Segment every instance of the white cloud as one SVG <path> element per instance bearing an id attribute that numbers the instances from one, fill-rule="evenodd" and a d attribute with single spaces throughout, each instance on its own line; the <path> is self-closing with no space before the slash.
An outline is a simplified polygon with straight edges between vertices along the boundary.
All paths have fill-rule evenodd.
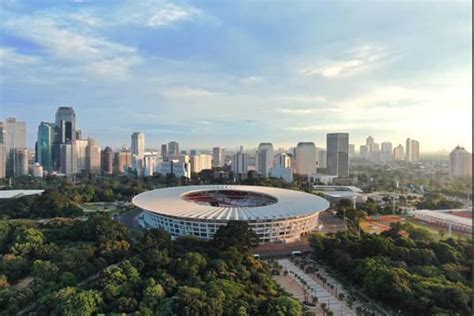
<path id="1" fill-rule="evenodd" d="M 293 95 L 289 96 L 283 96 L 278 98 L 287 101 L 293 101 L 305 103 L 325 103 L 328 101 L 326 97 L 322 96 L 314 95 Z"/>
<path id="2" fill-rule="evenodd" d="M 28 65 L 35 64 L 39 62 L 39 58 L 35 56 L 28 55 L 22 54 L 17 53 L 14 49 L 10 48 L 0 48 L 0 64 L 3 66 L 10 66 L 14 64 L 24 64 Z"/>
<path id="3" fill-rule="evenodd" d="M 196 88 L 191 88 L 186 87 L 182 88 L 178 88 L 168 89 L 160 93 L 168 97 L 176 97 L 193 98 L 210 97 L 224 94 L 221 92 L 212 91 L 204 89 Z"/>
<path id="4" fill-rule="evenodd" d="M 300 73 L 306 76 L 321 76 L 327 78 L 334 78 L 351 76 L 362 71 L 366 70 L 370 67 L 383 60 L 386 56 L 386 52 L 381 48 L 367 45 L 349 50 L 343 53 L 342 57 L 338 59 L 326 59 L 313 65 L 306 66 L 299 68 L 299 73 Z"/>
<path id="5" fill-rule="evenodd" d="M 187 21 L 192 20 L 196 17 L 201 14 L 201 10 L 190 6 L 180 6 L 175 4 L 169 3 L 158 5 L 158 7 L 150 12 L 151 16 L 148 18 L 147 25 L 153 27 L 160 27 L 175 23 L 182 21 Z"/>
<path id="6" fill-rule="evenodd" d="M 91 32 L 88 27 L 83 27 L 77 23 L 71 23 L 74 19 L 47 16 L 43 17 L 36 16 L 24 17 L 9 20 L 5 23 L 7 28 L 11 31 L 40 45 L 47 52 L 47 56 L 58 62 L 66 63 L 72 68 L 78 69 L 81 67 L 89 73 L 106 76 L 110 79 L 118 78 L 126 74 L 131 67 L 140 62 L 140 58 L 135 48 L 112 42 Z"/>
<path id="7" fill-rule="evenodd" d="M 280 108 L 276 110 L 277 112 L 286 114 L 295 115 L 302 115 L 318 113 L 330 113 L 341 112 L 341 109 L 334 107 L 326 107 L 322 108 Z"/>

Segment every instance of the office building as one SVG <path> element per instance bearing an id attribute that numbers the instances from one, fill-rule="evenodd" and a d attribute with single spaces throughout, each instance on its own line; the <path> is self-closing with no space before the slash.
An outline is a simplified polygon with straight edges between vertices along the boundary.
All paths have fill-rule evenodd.
<path id="1" fill-rule="evenodd" d="M 75 146 L 70 143 L 65 143 L 60 145 L 60 172 L 66 175 L 72 175 L 77 173 L 77 158 L 75 150 Z"/>
<path id="2" fill-rule="evenodd" d="M 173 175 L 177 178 L 181 178 L 183 177 L 187 178 L 191 178 L 191 168 L 190 163 L 182 162 L 175 160 L 169 159 L 168 161 L 159 163 L 157 167 L 157 173 L 164 175 L 172 174 Z"/>
<path id="3" fill-rule="evenodd" d="M 161 156 L 163 161 L 166 161 L 167 159 L 168 153 L 167 144 L 162 144 L 161 147 Z"/>
<path id="4" fill-rule="evenodd" d="M 144 177 L 153 176 L 157 169 L 158 164 L 162 162 L 161 158 L 159 157 L 157 153 L 153 152 L 154 153 L 145 153 L 145 155 L 143 159 L 144 164 L 143 169 L 143 173 Z"/>
<path id="5" fill-rule="evenodd" d="M 107 146 L 103 151 L 101 157 L 102 155 L 102 171 L 104 175 L 112 175 L 113 173 L 113 167 L 114 153 L 111 147 Z"/>
<path id="6" fill-rule="evenodd" d="M 405 151 L 405 160 L 409 162 L 414 162 L 419 160 L 419 143 L 418 141 L 407 138 L 406 142 Z"/>
<path id="7" fill-rule="evenodd" d="M 72 143 L 72 145 L 76 148 L 74 148 L 77 161 L 77 172 L 85 172 L 86 170 L 86 149 L 88 144 L 88 140 L 86 139 L 82 139 L 76 138 Z"/>
<path id="8" fill-rule="evenodd" d="M 317 164 L 316 159 L 316 145 L 312 142 L 301 142 L 297 144 L 295 151 L 296 167 L 295 173 L 301 175 L 306 175 L 315 173 Z"/>
<path id="9" fill-rule="evenodd" d="M 316 148 L 316 156 L 317 168 L 323 169 L 327 168 L 327 152 L 325 149 L 321 148 Z"/>
<path id="10" fill-rule="evenodd" d="M 44 170 L 42 165 L 38 163 L 36 163 L 32 165 L 30 169 L 30 173 L 33 177 L 38 178 L 42 178 Z"/>
<path id="11" fill-rule="evenodd" d="M 248 158 L 246 153 L 244 152 L 242 147 L 241 147 L 239 152 L 238 152 L 234 154 L 232 159 L 231 166 L 232 171 L 236 177 L 242 177 L 242 176 L 247 174 L 248 170 Z"/>
<path id="12" fill-rule="evenodd" d="M 174 160 L 183 163 L 190 163 L 190 156 L 186 154 L 178 154 L 176 155 L 170 155 L 168 156 L 168 160 Z"/>
<path id="13" fill-rule="evenodd" d="M 6 173 L 7 157 L 6 146 L 2 143 L 0 143 L 0 179 L 2 179 L 6 177 Z"/>
<path id="14" fill-rule="evenodd" d="M 213 156 L 206 154 L 200 154 L 198 155 L 194 155 L 190 156 L 191 168 L 191 172 L 195 173 L 199 173 L 203 170 L 208 170 L 212 169 L 213 161 Z"/>
<path id="15" fill-rule="evenodd" d="M 463 147 L 458 146 L 452 150 L 449 156 L 449 175 L 451 178 L 460 177 L 467 177 L 472 176 L 472 154 L 465 150 Z"/>
<path id="16" fill-rule="evenodd" d="M 126 172 L 130 167 L 131 169 L 132 161 L 132 155 L 130 151 L 125 147 L 123 147 L 120 152 L 116 153 L 116 158 L 115 169 L 117 173 L 122 174 Z"/>
<path id="17" fill-rule="evenodd" d="M 401 161 L 404 160 L 404 148 L 400 143 L 398 146 L 393 149 L 393 159 L 397 161 Z"/>
<path id="18" fill-rule="evenodd" d="M 22 148 L 22 149 L 27 147 L 26 134 L 26 123 L 18 121 L 14 118 L 8 118 L 2 125 L 2 132 L 3 144 L 5 145 L 6 159 L 6 175 L 10 177 L 14 176 L 19 173 L 15 170 L 16 165 L 15 158 L 17 156 L 15 152 L 16 149 Z M 28 171 L 26 169 L 26 174 Z"/>
<path id="19" fill-rule="evenodd" d="M 28 171 L 28 152 L 27 148 L 15 148 L 12 150 L 13 164 L 13 176 L 16 177 L 26 176 L 29 174 Z"/>
<path id="20" fill-rule="evenodd" d="M 353 144 L 349 144 L 349 157 L 351 158 L 355 156 L 355 145 Z"/>
<path id="21" fill-rule="evenodd" d="M 88 144 L 86 148 L 86 172 L 90 174 L 100 174 L 101 170 L 101 149 L 97 142 L 93 138 L 89 138 L 88 140 Z"/>
<path id="22" fill-rule="evenodd" d="M 179 147 L 179 143 L 175 141 L 172 141 L 168 143 L 168 156 L 175 156 L 180 154 Z"/>
<path id="23" fill-rule="evenodd" d="M 145 136 L 143 133 L 139 132 L 134 132 L 131 137 L 131 147 L 130 147 L 132 155 L 136 156 L 138 159 L 142 159 L 145 153 Z"/>
<path id="24" fill-rule="evenodd" d="M 274 166 L 276 167 L 291 168 L 292 166 L 291 156 L 286 153 L 282 152 L 277 154 L 274 159 Z"/>
<path id="25" fill-rule="evenodd" d="M 381 162 L 387 163 L 388 162 L 393 160 L 393 147 L 391 142 L 383 142 L 381 145 L 381 152 L 380 156 Z"/>
<path id="26" fill-rule="evenodd" d="M 57 130 L 58 140 L 57 140 L 60 144 L 65 143 L 71 142 L 76 139 L 76 115 L 74 109 L 71 107 L 59 107 L 56 113 L 55 119 L 55 123 Z"/>
<path id="27" fill-rule="evenodd" d="M 327 136 L 327 174 L 332 175 L 336 175 L 341 178 L 347 178 L 349 175 L 349 133 L 328 133 Z"/>
<path id="28" fill-rule="evenodd" d="M 374 138 L 371 136 L 369 136 L 366 140 L 366 145 L 369 152 L 372 152 L 374 148 L 373 148 L 375 141 L 374 143 Z"/>
<path id="29" fill-rule="evenodd" d="M 223 167 L 225 163 L 225 151 L 224 147 L 214 147 L 213 150 L 213 157 L 212 166 L 215 167 Z"/>
<path id="30" fill-rule="evenodd" d="M 361 160 L 362 159 L 366 159 L 364 160 L 368 159 L 369 155 L 369 147 L 366 145 L 361 145 L 360 148 L 359 152 Z"/>
<path id="31" fill-rule="evenodd" d="M 273 166 L 273 147 L 272 143 L 260 143 L 257 150 L 256 155 L 256 169 L 258 173 L 266 177 L 269 176 L 270 170 Z"/>
<path id="32" fill-rule="evenodd" d="M 42 166 L 44 171 L 50 172 L 53 171 L 53 150 L 54 132 L 54 128 L 55 128 L 53 123 L 41 122 L 38 128 L 37 138 L 36 153 L 36 161 Z"/>

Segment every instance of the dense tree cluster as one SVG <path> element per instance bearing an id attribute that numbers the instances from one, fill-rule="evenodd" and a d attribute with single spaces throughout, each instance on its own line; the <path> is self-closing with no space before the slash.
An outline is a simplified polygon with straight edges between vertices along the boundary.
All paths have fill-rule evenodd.
<path id="1" fill-rule="evenodd" d="M 457 240 L 450 239 L 439 241 L 433 241 L 422 229 L 408 228 L 410 237 L 404 237 L 399 233 L 405 228 L 398 224 L 394 224 L 390 230 L 379 236 L 366 234 L 358 235 L 341 232 L 327 236 L 319 234 L 311 235 L 310 240 L 311 244 L 315 251 L 314 255 L 316 259 L 324 262 L 341 273 L 354 284 L 360 286 L 369 296 L 386 304 L 396 310 L 400 310 L 407 315 L 454 315 L 470 315 L 473 291 L 471 285 L 474 248 L 471 240 Z"/>
<path id="2" fill-rule="evenodd" d="M 51 220 L 40 224 L 22 221 L 0 221 L 0 245 L 3 258 L 0 264 L 0 312 L 13 315 L 23 309 L 41 314 L 74 315 L 93 315 L 99 313 L 134 313 L 144 315 L 302 315 L 301 306 L 296 300 L 284 295 L 272 279 L 269 265 L 253 257 L 249 251 L 258 241 L 254 233 L 245 223 L 232 222 L 219 230 L 216 240 L 208 242 L 189 237 L 172 241 L 169 235 L 161 230 L 152 230 L 132 237 L 127 228 L 103 215 L 95 215 L 86 220 Z M 239 239 L 233 238 L 236 231 L 241 235 Z"/>

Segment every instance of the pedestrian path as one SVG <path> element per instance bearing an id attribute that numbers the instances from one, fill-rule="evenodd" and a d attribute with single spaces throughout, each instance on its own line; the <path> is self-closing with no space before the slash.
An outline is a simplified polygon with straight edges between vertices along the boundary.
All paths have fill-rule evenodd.
<path id="1" fill-rule="evenodd" d="M 335 294 L 331 293 L 331 291 L 325 288 L 321 285 L 312 277 L 303 271 L 289 260 L 287 259 L 281 259 L 277 261 L 283 268 L 289 272 L 289 276 L 295 279 L 295 281 L 299 283 L 301 287 L 305 287 L 298 278 L 295 277 L 295 273 L 303 279 L 309 289 L 309 293 L 312 297 L 316 296 L 318 299 L 318 305 L 324 303 L 327 305 L 328 309 L 332 311 L 334 315 L 349 316 L 356 315 L 355 311 L 351 310 L 344 304 L 336 298 Z M 337 293 L 344 293 L 345 297 L 347 297 L 347 293 L 342 289 Z"/>

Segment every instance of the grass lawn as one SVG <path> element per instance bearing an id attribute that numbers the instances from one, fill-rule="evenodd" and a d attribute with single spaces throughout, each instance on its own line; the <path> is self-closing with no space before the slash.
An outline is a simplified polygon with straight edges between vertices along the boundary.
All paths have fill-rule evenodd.
<path id="1" fill-rule="evenodd" d="M 426 229 L 427 230 L 432 234 L 434 239 L 437 240 L 441 239 L 441 235 L 440 237 L 439 232 L 441 230 L 445 232 L 445 236 L 442 238 L 447 238 L 448 233 L 448 229 L 443 227 L 439 227 L 410 218 L 407 218 L 406 221 L 415 227 L 420 228 Z M 469 234 L 464 234 L 456 231 L 452 231 L 452 237 L 456 239 L 459 238 L 465 239 L 470 238 Z"/>

